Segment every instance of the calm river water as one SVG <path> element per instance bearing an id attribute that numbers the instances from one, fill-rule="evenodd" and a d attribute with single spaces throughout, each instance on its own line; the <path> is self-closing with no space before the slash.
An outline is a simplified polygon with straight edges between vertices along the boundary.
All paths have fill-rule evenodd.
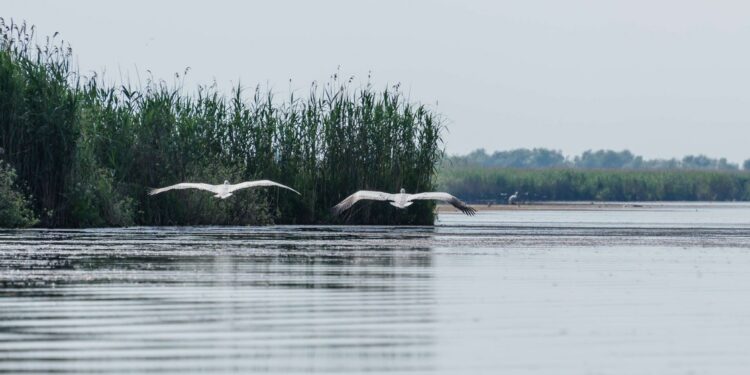
<path id="1" fill-rule="evenodd" d="M 750 369 L 750 205 L 732 204 L 647 205 L 629 210 L 485 211 L 472 218 L 455 213 L 442 214 L 436 227 L 220 227 L 0 231 L 0 373 L 284 373 L 604 374 L 747 374 Z"/>

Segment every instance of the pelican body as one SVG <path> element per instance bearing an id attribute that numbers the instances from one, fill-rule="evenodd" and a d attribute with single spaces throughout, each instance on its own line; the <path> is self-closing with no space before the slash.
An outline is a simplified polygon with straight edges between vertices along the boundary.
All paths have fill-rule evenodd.
<path id="1" fill-rule="evenodd" d="M 383 192 L 362 190 L 355 193 L 346 198 L 331 209 L 334 215 L 338 215 L 351 207 L 358 201 L 364 200 L 386 201 L 391 205 L 400 209 L 404 209 L 413 204 L 415 200 L 435 200 L 445 202 L 451 204 L 465 214 L 471 216 L 476 213 L 475 209 L 469 206 L 454 196 L 450 194 L 442 192 L 427 192 L 415 194 L 407 194 L 402 187 L 399 193 L 393 194 Z"/>
<path id="2" fill-rule="evenodd" d="M 217 189 L 218 191 L 214 197 L 222 199 L 225 199 L 233 195 L 231 191 L 230 190 L 230 184 L 228 180 L 225 180 L 223 184 L 219 185 L 216 186 L 220 187 Z"/>
<path id="3" fill-rule="evenodd" d="M 410 194 L 406 194 L 405 189 L 402 188 L 398 194 L 392 194 L 391 197 L 392 200 L 388 202 L 392 205 L 392 206 L 403 209 L 413 204 L 413 202 L 409 200 Z"/>

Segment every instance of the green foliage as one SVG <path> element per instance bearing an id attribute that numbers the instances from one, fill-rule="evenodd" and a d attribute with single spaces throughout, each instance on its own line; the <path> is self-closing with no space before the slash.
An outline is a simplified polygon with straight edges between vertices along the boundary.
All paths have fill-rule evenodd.
<path id="1" fill-rule="evenodd" d="M 496 167 L 511 168 L 548 168 L 565 166 L 567 162 L 561 151 L 540 148 L 530 149 L 521 148 L 507 151 L 497 151 L 488 155 L 484 149 L 478 149 L 464 156 L 452 156 L 445 159 L 444 165 L 449 167 L 470 166 Z"/>
<path id="2" fill-rule="evenodd" d="M 344 219 L 331 218 L 329 208 L 358 189 L 425 191 L 434 188 L 435 167 L 442 157 L 441 120 L 423 106 L 408 103 L 397 85 L 378 93 L 370 85 L 356 90 L 335 75 L 327 85 L 313 84 L 306 99 L 292 97 L 278 101 L 271 93 L 256 88 L 248 100 L 239 86 L 230 98 L 219 94 L 214 87 L 201 87 L 196 95 L 185 95 L 180 87 L 149 79 L 142 88 L 112 87 L 96 76 L 84 79 L 70 69 L 71 52 L 64 44 L 48 39 L 45 46 L 34 49 L 33 28 L 0 22 L 0 147 L 6 148 L 8 161 L 18 169 L 19 178 L 34 192 L 36 212 L 45 212 L 43 226 L 63 226 L 232 224 L 291 223 L 315 223 L 344 220 L 359 223 L 402 224 L 432 224 L 434 204 L 415 204 L 411 210 L 398 211 L 387 205 L 360 204 Z M 271 179 L 298 189 L 303 197 L 276 189 L 241 191 L 230 199 L 218 201 L 205 192 L 189 191 L 171 192 L 152 197 L 146 194 L 149 187 L 159 187 L 184 181 L 235 182 L 252 179 Z"/>
<path id="3" fill-rule="evenodd" d="M 54 212 L 52 217 L 44 217 L 45 225 L 59 225 L 64 214 L 61 209 L 66 177 L 72 164 L 78 130 L 77 118 L 78 97 L 70 86 L 70 50 L 48 38 L 45 45 L 35 47 L 31 43 L 34 37 L 33 28 L 27 29 L 26 25 L 6 24 L 0 20 L 0 107 L 0 147 L 4 148 L 6 161 L 15 167 L 19 177 L 32 190 L 36 212 Z"/>
<path id="4" fill-rule="evenodd" d="M 100 167 L 96 160 L 84 136 L 78 143 L 73 165 L 70 172 L 65 191 L 65 207 L 67 215 L 66 221 L 67 226 L 88 227 L 115 226 L 128 226 L 134 224 L 134 204 L 133 199 L 119 192 L 114 181 L 114 174 L 112 170 Z"/>
<path id="5" fill-rule="evenodd" d="M 38 223 L 38 219 L 35 216 L 30 204 L 29 199 L 22 194 L 16 187 L 16 180 L 17 176 L 15 170 L 6 163 L 0 160 L 0 227 L 25 227 L 32 226 Z"/>
<path id="6" fill-rule="evenodd" d="M 576 167 L 583 168 L 597 169 L 616 168 L 639 168 L 642 164 L 642 158 L 634 156 L 629 150 L 624 150 L 620 152 L 609 150 L 599 150 L 595 151 L 587 150 L 580 155 L 574 158 L 574 163 Z"/>
<path id="7" fill-rule="evenodd" d="M 549 169 L 527 170 L 479 168 L 447 168 L 440 171 L 439 178 L 440 187 L 466 200 L 473 201 L 502 201 L 507 195 L 517 191 L 521 192 L 522 199 L 531 200 L 567 201 L 573 200 L 624 201 L 717 201 L 750 200 L 750 174 L 742 172 L 700 171 L 650 171 L 616 170 Z"/>
<path id="8" fill-rule="evenodd" d="M 529 149 L 524 148 L 506 151 L 496 151 L 490 155 L 483 149 L 476 150 L 466 155 L 448 157 L 443 161 L 443 165 L 450 168 L 463 167 L 514 168 L 520 169 L 535 168 L 557 168 L 604 169 L 672 170 L 676 169 L 689 170 L 718 170 L 735 171 L 739 170 L 739 165 L 728 162 L 725 158 L 716 159 L 701 155 L 687 155 L 680 160 L 674 159 L 645 159 L 641 156 L 637 156 L 627 150 L 619 151 L 606 150 L 586 151 L 581 154 L 570 159 L 566 159 L 560 151 L 541 148 Z"/>

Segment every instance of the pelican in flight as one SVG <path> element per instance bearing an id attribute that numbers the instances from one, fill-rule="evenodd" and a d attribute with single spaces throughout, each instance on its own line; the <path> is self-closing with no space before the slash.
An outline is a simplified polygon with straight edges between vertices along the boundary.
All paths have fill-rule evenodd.
<path id="1" fill-rule="evenodd" d="M 393 206 L 403 209 L 411 205 L 416 200 L 435 200 L 449 203 L 467 215 L 471 216 L 475 214 L 476 210 L 452 195 L 444 192 L 429 192 L 414 194 L 407 194 L 402 187 L 399 193 L 393 194 L 382 192 L 361 190 L 349 196 L 332 208 L 332 214 L 338 215 L 351 207 L 357 202 L 361 200 L 366 200 L 387 201 Z"/>
<path id="2" fill-rule="evenodd" d="M 226 179 L 223 184 L 217 185 L 213 185 L 202 183 L 180 183 L 165 187 L 150 190 L 149 195 L 155 195 L 169 190 L 182 189 L 197 189 L 209 191 L 216 194 L 214 197 L 222 199 L 225 199 L 233 195 L 232 193 L 238 190 L 246 188 L 258 187 L 275 186 L 287 189 L 299 194 L 296 190 L 284 185 L 268 180 L 247 181 L 231 185 Z"/>

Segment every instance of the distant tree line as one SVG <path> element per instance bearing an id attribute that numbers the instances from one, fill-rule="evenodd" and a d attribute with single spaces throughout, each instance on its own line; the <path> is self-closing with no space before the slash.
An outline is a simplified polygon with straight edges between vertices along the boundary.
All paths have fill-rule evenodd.
<path id="1" fill-rule="evenodd" d="M 553 168 L 606 169 L 659 170 L 709 170 L 736 171 L 740 170 L 740 165 L 728 162 L 725 158 L 714 159 L 704 155 L 689 155 L 679 159 L 645 159 L 627 150 L 619 151 L 608 150 L 586 151 L 579 155 L 567 159 L 561 151 L 542 148 L 531 149 L 521 148 L 507 151 L 497 151 L 489 154 L 482 148 L 465 155 L 456 155 L 445 158 L 442 165 L 448 168 L 471 167 L 507 168 L 528 169 Z M 750 171 L 750 158 L 741 165 L 744 170 Z"/>
<path id="2" fill-rule="evenodd" d="M 439 188 L 450 192 L 469 202 L 504 202 L 509 195 L 518 191 L 520 201 L 695 201 L 750 201 L 750 173 L 743 172 L 698 170 L 598 170 L 566 168 L 540 169 L 521 169 L 470 167 L 462 168 L 444 168 L 439 175 Z"/>

